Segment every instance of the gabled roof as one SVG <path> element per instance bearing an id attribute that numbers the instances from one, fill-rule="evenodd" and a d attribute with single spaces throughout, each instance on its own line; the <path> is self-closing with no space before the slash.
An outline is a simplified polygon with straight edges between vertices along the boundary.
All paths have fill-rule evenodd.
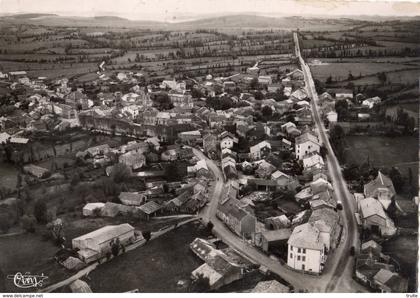
<path id="1" fill-rule="evenodd" d="M 305 223 L 294 228 L 294 229 L 288 241 L 288 244 L 296 247 L 317 250 L 321 250 L 325 247 L 320 238 L 320 232 L 318 228 L 312 223 Z"/>
<path id="2" fill-rule="evenodd" d="M 286 240 L 290 238 L 292 232 L 290 228 L 283 228 L 285 229 L 269 230 L 262 232 L 262 236 L 268 241 L 273 241 Z"/>
<path id="3" fill-rule="evenodd" d="M 255 145 L 250 147 L 250 152 L 253 153 L 260 151 L 262 148 L 266 147 L 270 149 L 271 149 L 271 144 L 267 141 L 263 141 Z"/>
<path id="4" fill-rule="evenodd" d="M 275 280 L 272 280 L 268 281 L 263 281 L 259 282 L 251 292 L 254 293 L 288 293 L 290 289 L 286 286 L 282 284 Z"/>
<path id="5" fill-rule="evenodd" d="M 124 204 L 129 205 L 140 205 L 143 201 L 145 197 L 144 194 L 136 192 L 121 192 L 119 196 L 120 201 Z"/>
<path id="6" fill-rule="evenodd" d="M 372 196 L 375 190 L 379 188 L 388 188 L 394 196 L 395 194 L 395 189 L 393 185 L 392 180 L 387 176 L 378 171 L 378 174 L 376 178 L 368 183 L 364 185 L 364 192 L 366 197 Z"/>
<path id="7" fill-rule="evenodd" d="M 380 202 L 376 199 L 371 197 L 364 199 L 359 202 L 362 218 L 365 219 L 371 216 L 376 215 L 382 218 L 386 219 L 387 217 Z"/>
<path id="8" fill-rule="evenodd" d="M 280 178 L 283 177 L 289 179 L 290 177 L 290 176 L 278 170 L 276 171 L 275 172 L 271 174 L 271 179 L 275 180 Z"/>
<path id="9" fill-rule="evenodd" d="M 296 136 L 295 142 L 297 145 L 302 144 L 306 142 L 311 142 L 319 146 L 318 138 L 316 136 L 309 132 L 306 132 L 301 135 L 297 137 Z"/>
<path id="10" fill-rule="evenodd" d="M 373 249 L 380 251 L 382 251 L 382 247 L 377 242 L 373 240 L 369 240 L 369 241 L 362 243 L 361 247 L 361 251 L 362 253 L 367 250 L 372 248 Z"/>
<path id="11" fill-rule="evenodd" d="M 99 244 L 115 238 L 128 232 L 133 231 L 134 231 L 134 229 L 130 224 L 126 223 L 118 225 L 109 225 L 84 235 L 78 237 L 73 239 L 73 241 L 80 241 L 87 240 L 91 241 L 96 244 Z"/>
<path id="12" fill-rule="evenodd" d="M 324 166 L 324 161 L 322 157 L 318 154 L 313 154 L 303 158 L 303 166 L 306 170 L 306 168 L 310 168 L 316 165 Z"/>
<path id="13" fill-rule="evenodd" d="M 321 232 L 328 232 L 328 233 L 335 229 L 339 222 L 339 215 L 333 210 L 329 208 L 320 208 L 322 209 L 317 209 L 313 211 L 309 219 L 309 223 L 314 223 Z"/>
<path id="14" fill-rule="evenodd" d="M 375 280 L 383 284 L 385 284 L 394 274 L 394 273 L 388 270 L 384 269 L 380 269 L 376 275 L 374 277 Z"/>
<path id="15" fill-rule="evenodd" d="M 157 203 L 153 201 L 150 201 L 137 208 L 144 212 L 145 214 L 149 215 L 161 209 L 162 207 Z"/>

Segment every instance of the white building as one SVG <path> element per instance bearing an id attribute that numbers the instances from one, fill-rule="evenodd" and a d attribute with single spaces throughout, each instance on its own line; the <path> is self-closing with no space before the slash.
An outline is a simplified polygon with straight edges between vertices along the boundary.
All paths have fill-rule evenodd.
<path id="1" fill-rule="evenodd" d="M 338 114 L 334 111 L 331 111 L 326 114 L 327 119 L 329 122 L 330 123 L 337 123 L 338 118 Z"/>
<path id="2" fill-rule="evenodd" d="M 87 263 L 94 261 L 102 257 L 108 252 L 110 252 L 111 248 L 110 242 L 113 240 L 118 238 L 121 244 L 125 245 L 135 238 L 134 232 L 134 228 L 129 224 L 125 223 L 126 224 L 114 225 L 109 225 L 89 233 L 73 239 L 72 242 L 73 249 L 79 249 L 78 254 L 80 259 Z"/>
<path id="3" fill-rule="evenodd" d="M 272 84 L 272 80 L 271 76 L 259 76 L 258 79 L 258 83 L 265 85 L 267 85 Z"/>
<path id="4" fill-rule="evenodd" d="M 305 156 L 313 152 L 315 152 L 319 153 L 320 151 L 320 145 L 316 136 L 308 132 L 306 132 L 295 139 L 295 151 L 296 157 L 300 160 L 302 160 L 304 156 Z"/>
<path id="5" fill-rule="evenodd" d="M 306 169 L 314 167 L 321 169 L 324 167 L 324 161 L 322 157 L 318 154 L 313 154 L 311 155 L 307 155 L 307 156 L 303 158 L 303 165 L 304 169 Z"/>
<path id="6" fill-rule="evenodd" d="M 270 143 L 266 141 L 262 141 L 262 142 L 250 147 L 250 157 L 255 160 L 259 160 L 264 154 L 270 152 L 271 150 L 271 145 Z"/>
<path id="7" fill-rule="evenodd" d="M 238 143 L 238 139 L 233 135 L 230 133 L 225 131 L 219 135 L 220 143 L 220 147 L 222 150 L 226 148 L 229 149 L 233 148 L 235 143 Z"/>
<path id="8" fill-rule="evenodd" d="M 93 203 L 89 203 L 84 206 L 82 212 L 84 217 L 85 216 L 91 216 L 95 214 L 95 210 L 97 210 L 101 211 L 103 208 L 105 204 L 101 202 L 97 202 Z"/>
<path id="9" fill-rule="evenodd" d="M 307 223 L 295 227 L 288 241 L 288 254 L 287 265 L 294 269 L 308 272 L 321 273 L 323 269 L 326 258 L 325 251 L 325 245 L 322 240 L 321 234 L 318 228 L 313 224 Z"/>
<path id="10" fill-rule="evenodd" d="M 362 101 L 362 106 L 367 107 L 367 108 L 372 109 L 375 105 L 380 103 L 381 102 L 381 98 L 377 96 L 376 97 L 370 98 L 367 99 Z"/>

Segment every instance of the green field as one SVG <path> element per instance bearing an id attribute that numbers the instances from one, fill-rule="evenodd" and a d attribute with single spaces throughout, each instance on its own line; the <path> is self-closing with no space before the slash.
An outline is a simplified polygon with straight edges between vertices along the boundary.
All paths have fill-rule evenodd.
<path id="1" fill-rule="evenodd" d="M 418 172 L 418 163 L 419 159 L 418 154 L 418 139 L 409 136 L 399 137 L 366 136 L 365 136 L 347 136 L 345 140 L 345 162 L 348 164 L 360 164 L 367 162 L 368 158 L 371 165 L 380 168 L 390 168 L 394 166 L 398 167 L 402 175 L 407 177 L 408 173 L 408 168 L 411 168 L 414 176 L 414 181 L 419 180 L 415 177 Z"/>
<path id="2" fill-rule="evenodd" d="M 196 224 L 188 224 L 177 229 L 150 242 L 144 246 L 113 259 L 109 262 L 102 265 L 90 274 L 88 283 L 94 292 L 122 292 L 137 289 L 141 292 L 155 293 L 156 292 L 185 292 L 186 288 L 181 288 L 176 285 L 179 280 L 189 280 L 192 271 L 202 264 L 201 260 L 193 254 L 188 245 L 197 237 L 201 237 L 205 236 L 197 230 Z"/>
<path id="3" fill-rule="evenodd" d="M 10 189 L 15 189 L 17 181 L 17 175 L 18 171 L 13 165 L 5 163 L 0 163 L 0 187 L 4 187 Z"/>
<path id="4" fill-rule="evenodd" d="M 0 238 L 0 267 L 5 275 L 13 275 L 19 272 L 24 273 L 29 272 L 33 274 L 41 275 L 42 273 L 48 277 L 44 286 L 54 283 L 66 278 L 71 275 L 65 268 L 56 263 L 53 257 L 59 248 L 52 243 L 52 241 L 44 241 L 40 235 L 34 234 L 26 234 L 22 235 L 14 236 Z M 6 292 L 12 292 L 33 291 L 33 289 L 22 289 L 15 287 L 12 280 L 6 280 L 5 283 Z"/>
<path id="5" fill-rule="evenodd" d="M 334 81 L 339 81 L 347 79 L 350 72 L 356 77 L 360 75 L 365 76 L 374 75 L 381 72 L 390 72 L 398 70 L 409 69 L 416 68 L 416 66 L 399 64 L 389 63 L 361 62 L 351 62 L 347 63 L 328 63 L 317 65 L 311 65 L 310 67 L 314 78 L 319 80 L 323 82 L 331 75 Z M 319 60 L 323 62 L 323 58 Z"/>
<path id="6" fill-rule="evenodd" d="M 417 280 L 416 275 L 417 277 L 416 269 L 417 271 L 418 249 L 418 240 L 417 236 L 399 236 L 387 241 L 383 245 L 383 253 L 390 256 L 398 262 L 401 268 L 401 274 L 409 279 L 409 292 L 413 292 L 417 290 L 416 284 Z"/>

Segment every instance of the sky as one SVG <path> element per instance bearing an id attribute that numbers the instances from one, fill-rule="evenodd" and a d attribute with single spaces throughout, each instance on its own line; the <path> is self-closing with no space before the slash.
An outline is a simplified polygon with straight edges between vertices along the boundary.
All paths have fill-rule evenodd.
<path id="1" fill-rule="evenodd" d="M 349 15 L 416 16 L 420 15 L 420 0 L 403 1 L 399 0 L 385 1 L 325 0 L 0 0 L 0 13 L 55 13 L 60 15 L 83 16 L 114 15 L 130 19 L 164 21 L 173 21 L 185 19 L 191 19 L 209 16 L 246 13 L 275 16 L 286 15 Z"/>

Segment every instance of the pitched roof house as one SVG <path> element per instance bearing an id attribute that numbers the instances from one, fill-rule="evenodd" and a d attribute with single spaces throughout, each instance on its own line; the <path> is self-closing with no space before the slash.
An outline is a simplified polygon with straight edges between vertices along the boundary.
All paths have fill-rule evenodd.
<path id="1" fill-rule="evenodd" d="M 262 141 L 262 142 L 250 147 L 250 157 L 255 160 L 258 160 L 262 158 L 268 154 L 271 150 L 271 145 L 270 143 L 266 141 Z"/>
<path id="2" fill-rule="evenodd" d="M 135 206 L 139 206 L 145 202 L 146 201 L 146 197 L 143 193 L 135 192 L 121 192 L 119 196 L 119 199 L 123 204 L 128 205 Z"/>
<path id="3" fill-rule="evenodd" d="M 374 283 L 379 290 L 383 293 L 406 293 L 408 286 L 408 281 L 400 276 L 399 274 L 386 269 L 380 269 L 376 275 L 373 278 Z"/>
<path id="4" fill-rule="evenodd" d="M 306 223 L 295 227 L 288 241 L 288 252 L 287 265 L 295 270 L 306 271 L 316 273 L 322 273 L 326 259 L 325 250 L 325 243 L 322 238 L 320 230 L 316 227 L 314 223 Z"/>
<path id="5" fill-rule="evenodd" d="M 295 141 L 295 151 L 296 157 L 300 160 L 302 160 L 304 156 L 305 156 L 313 152 L 319 153 L 320 151 L 320 145 L 317 137 L 311 133 L 310 132 L 306 132 L 296 138 Z"/>
<path id="6" fill-rule="evenodd" d="M 394 186 L 392 180 L 387 176 L 378 171 L 378 175 L 375 179 L 364 185 L 364 195 L 367 197 L 373 197 L 378 199 L 383 206 L 385 210 L 390 206 L 392 197 L 396 194 Z"/>
<path id="7" fill-rule="evenodd" d="M 383 208 L 380 202 L 376 198 L 368 197 L 370 198 L 361 199 L 358 203 L 358 208 L 361 224 L 365 229 L 371 229 L 378 232 L 383 236 L 391 236 L 395 234 L 397 230 L 391 218 L 388 217 Z"/>

